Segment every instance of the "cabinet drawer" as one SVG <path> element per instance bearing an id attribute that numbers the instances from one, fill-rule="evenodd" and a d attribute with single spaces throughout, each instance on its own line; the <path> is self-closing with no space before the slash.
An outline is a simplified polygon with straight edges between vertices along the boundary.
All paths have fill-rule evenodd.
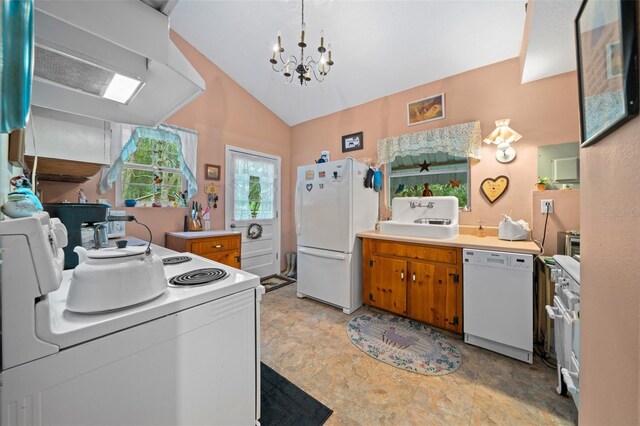
<path id="1" fill-rule="evenodd" d="M 227 251 L 229 252 L 213 253 L 205 254 L 202 256 L 210 260 L 224 264 L 236 268 L 240 268 L 240 251 Z"/>
<path id="2" fill-rule="evenodd" d="M 221 237 L 202 239 L 192 242 L 190 250 L 192 253 L 204 255 L 205 254 L 222 252 L 232 250 L 238 250 L 240 245 L 240 240 L 239 236 L 231 236 L 227 237 Z"/>
<path id="3" fill-rule="evenodd" d="M 372 252 L 375 254 L 389 255 L 407 258 L 415 260 L 422 260 L 443 263 L 456 264 L 458 261 L 458 250 L 454 248 L 441 247 L 402 243 L 390 241 L 376 240 L 372 242 Z"/>

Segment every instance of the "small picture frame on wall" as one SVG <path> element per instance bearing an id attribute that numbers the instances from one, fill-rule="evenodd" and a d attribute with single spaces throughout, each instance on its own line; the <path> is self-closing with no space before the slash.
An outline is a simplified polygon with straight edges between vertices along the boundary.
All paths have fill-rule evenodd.
<path id="1" fill-rule="evenodd" d="M 348 152 L 363 149 L 363 131 L 343 136 L 342 137 L 342 152 Z"/>
<path id="2" fill-rule="evenodd" d="M 638 66 L 636 2 L 621 0 L 583 0 L 575 22 L 578 80 L 579 94 L 581 147 L 586 147 L 597 142 L 621 126 L 638 113 L 640 100 L 639 91 Z"/>
<path id="3" fill-rule="evenodd" d="M 221 166 L 219 165 L 205 164 L 205 179 L 209 180 L 213 180 L 220 181 Z"/>
<path id="4" fill-rule="evenodd" d="M 420 124 L 445 118 L 445 101 L 444 92 L 436 95 L 410 102 L 407 105 L 407 112 L 408 126 Z"/>

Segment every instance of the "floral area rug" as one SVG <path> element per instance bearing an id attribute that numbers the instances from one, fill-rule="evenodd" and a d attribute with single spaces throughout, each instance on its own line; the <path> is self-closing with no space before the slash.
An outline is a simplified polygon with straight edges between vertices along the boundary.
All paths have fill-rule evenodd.
<path id="1" fill-rule="evenodd" d="M 454 372 L 461 366 L 462 358 L 457 348 L 443 335 L 416 321 L 392 315 L 372 313 L 353 318 L 347 325 L 347 330 L 350 340 L 362 351 L 374 358 L 390 365 L 403 369 L 425 375 L 444 375 Z"/>

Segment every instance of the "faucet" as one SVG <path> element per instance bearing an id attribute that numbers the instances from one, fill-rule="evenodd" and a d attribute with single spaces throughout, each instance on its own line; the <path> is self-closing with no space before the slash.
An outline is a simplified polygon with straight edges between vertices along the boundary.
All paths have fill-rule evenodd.
<path id="1" fill-rule="evenodd" d="M 433 204 L 435 203 L 430 201 L 425 205 L 422 204 L 422 201 L 418 201 L 418 202 L 411 201 L 410 204 L 410 208 L 422 207 L 427 208 L 433 208 L 435 204 Z"/>

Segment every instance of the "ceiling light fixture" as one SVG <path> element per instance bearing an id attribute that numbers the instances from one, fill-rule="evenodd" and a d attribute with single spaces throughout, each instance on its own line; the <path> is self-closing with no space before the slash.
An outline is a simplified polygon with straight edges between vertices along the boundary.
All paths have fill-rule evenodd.
<path id="1" fill-rule="evenodd" d="M 281 34 L 279 30 L 277 34 L 277 41 L 273 49 L 273 53 L 270 62 L 274 71 L 281 73 L 287 83 L 291 83 L 295 78 L 299 79 L 300 85 L 312 86 L 323 81 L 334 63 L 332 59 L 330 43 L 324 48 L 324 31 L 320 32 L 320 47 L 317 49 L 321 57 L 317 60 L 310 56 L 305 58 L 304 53 L 304 49 L 308 46 L 305 42 L 305 33 L 306 27 L 304 19 L 304 0 L 302 0 L 301 27 L 301 36 L 298 45 L 300 48 L 300 55 L 299 59 L 292 55 L 286 60 L 283 59 L 284 48 L 282 47 Z M 312 74 L 316 82 L 310 84 Z M 279 63 L 281 64 L 280 70 L 275 66 Z"/>
<path id="2" fill-rule="evenodd" d="M 522 136 L 509 127 L 510 119 L 495 120 L 496 128 L 488 137 L 484 139 L 484 142 L 488 144 L 493 143 L 497 145 L 496 158 L 500 163 L 509 163 L 515 158 L 516 154 L 515 150 L 509 145 L 513 142 L 517 141 L 522 138 Z"/>

